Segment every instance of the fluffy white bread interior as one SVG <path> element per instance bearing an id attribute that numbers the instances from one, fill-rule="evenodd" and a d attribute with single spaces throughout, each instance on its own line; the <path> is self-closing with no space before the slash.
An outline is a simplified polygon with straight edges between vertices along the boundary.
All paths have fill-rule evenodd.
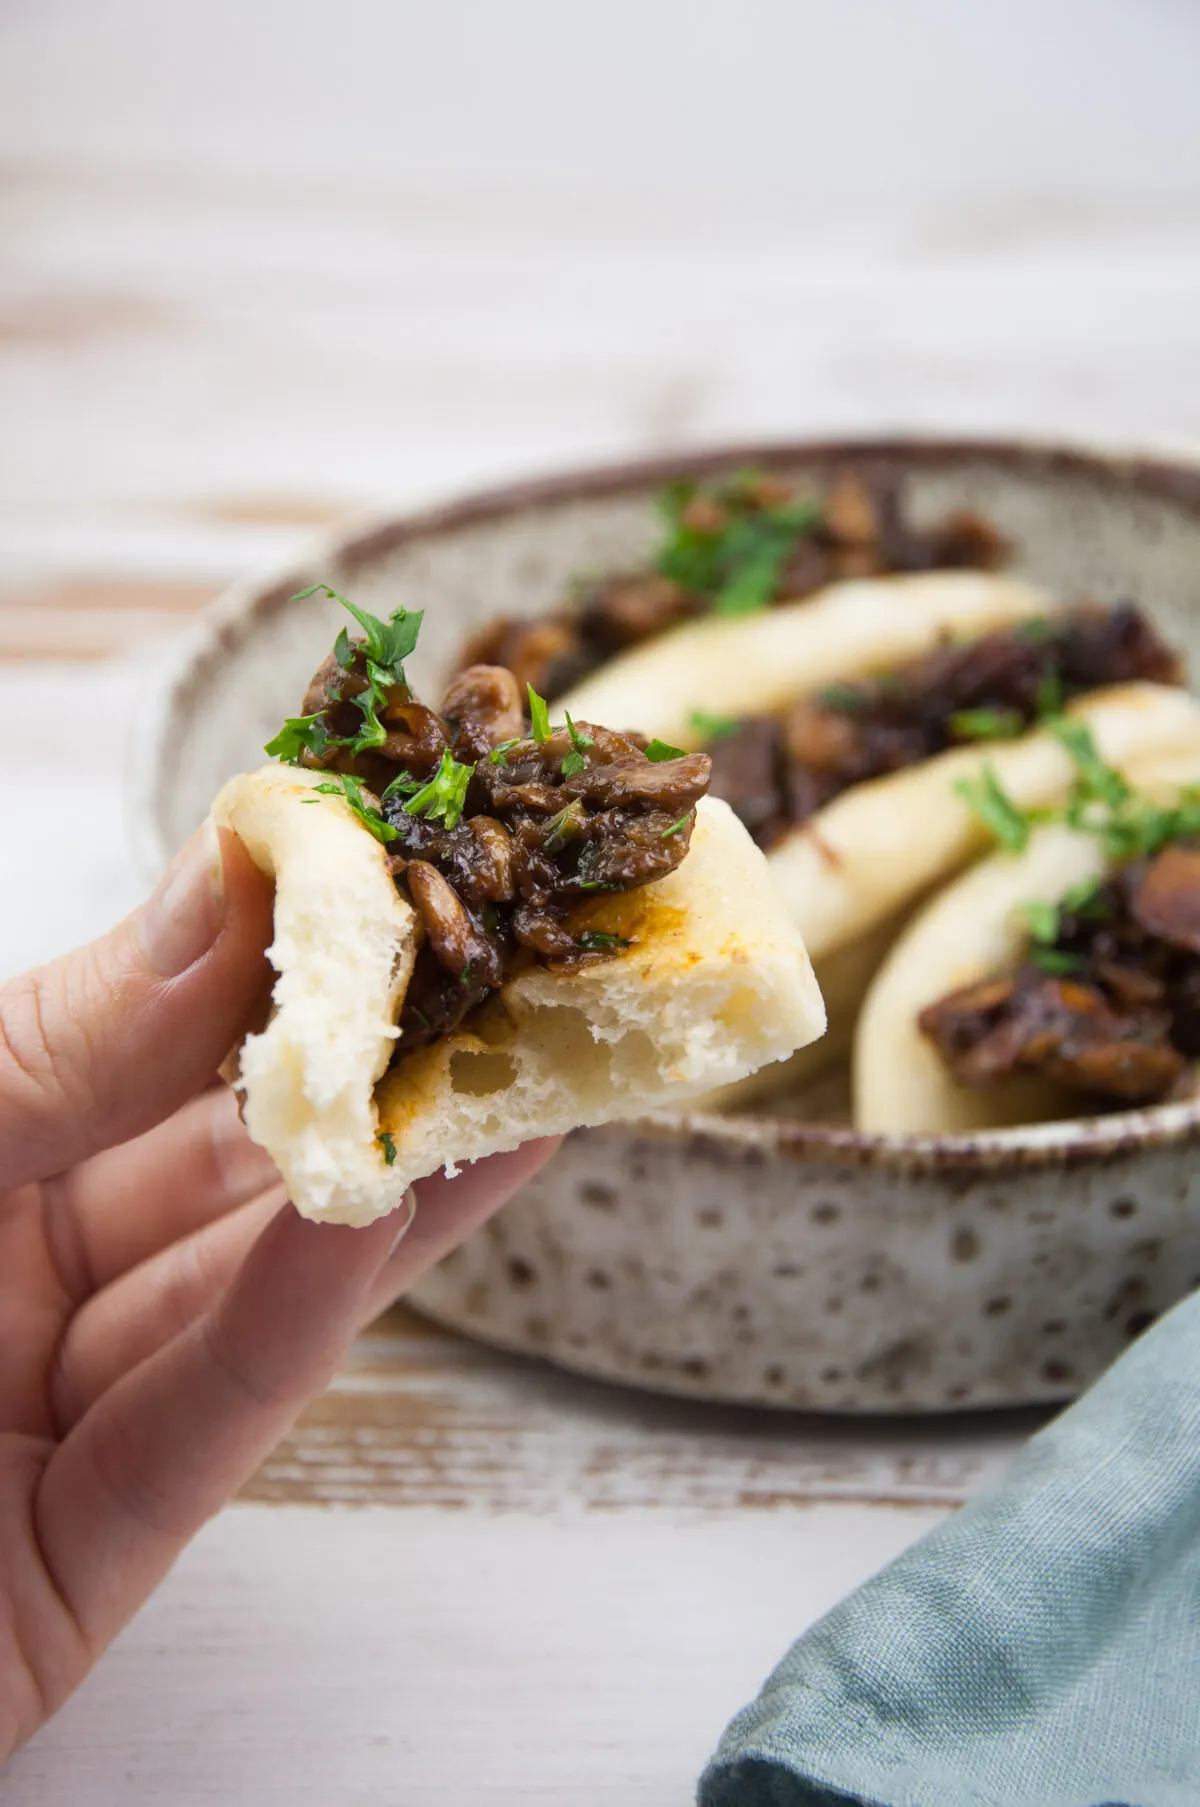
<path id="1" fill-rule="evenodd" d="M 415 947 L 415 916 L 387 877 L 383 851 L 340 798 L 313 792 L 314 775 L 270 767 L 230 782 L 218 797 L 213 814 L 242 837 L 257 864 L 276 878 L 275 1013 L 264 1035 L 248 1037 L 239 1062 L 247 1127 L 281 1167 L 298 1211 L 328 1221 L 364 1224 L 400 1205 L 412 1180 L 539 1137 L 679 1103 L 788 1055 L 824 1032 L 825 1012 L 802 939 L 777 894 L 763 857 L 726 804 L 701 801 L 689 851 L 675 872 L 638 892 L 597 898 L 582 908 L 570 926 L 619 935 L 632 945 L 569 975 L 534 967 L 513 978 L 451 1035 L 410 1053 L 385 1074 Z M 395 1156 L 389 1165 L 380 1136 L 386 1132 Z"/>
<path id="2" fill-rule="evenodd" d="M 578 720 L 606 722 L 658 736 L 685 749 L 702 745 L 692 712 L 766 713 L 831 684 L 889 668 L 930 651 L 947 636 L 972 639 L 1011 622 L 1050 612 L 1054 605 L 1051 594 L 1014 578 L 975 572 L 944 571 L 838 583 L 800 602 L 737 618 L 710 618 L 684 625 L 618 656 L 555 704 Z"/>
<path id="3" fill-rule="evenodd" d="M 417 917 L 388 874 L 385 852 L 340 798 L 315 789 L 323 775 L 285 766 L 271 766 L 228 782 L 213 803 L 213 818 L 241 838 L 255 864 L 275 880 L 274 933 L 268 956 L 277 973 L 270 1020 L 263 1033 L 246 1037 L 238 1053 L 237 1080 L 249 1135 L 272 1153 L 298 1209 L 312 1217 L 340 1217 L 340 1201 L 373 1196 L 381 1162 L 372 1090 L 391 1056 L 397 1014 L 410 978 L 418 942 Z"/>
<path id="4" fill-rule="evenodd" d="M 799 828 L 768 856 L 771 872 L 818 966 L 835 950 L 860 939 L 987 848 L 990 836 L 981 819 L 954 788 L 963 779 L 979 779 L 988 764 L 1011 799 L 1024 810 L 1046 804 L 1067 791 L 1074 771 L 1068 754 L 1054 735 L 1041 728 L 1012 741 L 957 748 L 886 777 L 851 787 Z M 1066 712 L 1089 727 L 1101 758 L 1120 767 L 1200 738 L 1200 702 L 1181 690 L 1148 684 L 1130 684 L 1088 694 Z"/>
<path id="5" fill-rule="evenodd" d="M 934 896 L 898 939 L 867 993 L 855 1035 L 853 1070 L 855 1124 L 866 1133 L 905 1135 L 955 1133 L 1053 1119 L 1078 1111 L 1073 1094 L 1031 1074 L 979 1089 L 959 1086 L 917 1024 L 918 1013 L 952 991 L 1013 969 L 1027 937 L 1019 906 L 1034 901 L 1057 903 L 1071 885 L 1101 875 L 1107 863 L 1099 837 L 1056 824 L 1037 829 L 1021 854 L 994 853 Z M 1134 761 L 1123 768 L 1133 785 L 1161 802 L 1200 779 L 1200 743 L 1148 761 Z"/>

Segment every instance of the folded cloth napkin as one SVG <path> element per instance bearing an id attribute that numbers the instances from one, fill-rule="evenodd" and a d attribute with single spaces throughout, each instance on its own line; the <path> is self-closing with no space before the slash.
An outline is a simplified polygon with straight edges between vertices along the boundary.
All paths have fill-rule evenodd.
<path id="1" fill-rule="evenodd" d="M 699 1807 L 1116 1807 L 1197 1807 L 1200 1802 L 1200 1297 L 1192 1296 L 1141 1338 L 1089 1393 L 1033 1439 L 1004 1481 L 937 1528 L 800 1638 L 753 1703 L 732 1722 L 699 1786 Z"/>

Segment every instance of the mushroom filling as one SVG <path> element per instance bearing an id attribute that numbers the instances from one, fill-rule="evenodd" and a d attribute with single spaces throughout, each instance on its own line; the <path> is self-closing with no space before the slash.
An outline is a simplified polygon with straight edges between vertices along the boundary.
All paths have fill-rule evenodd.
<path id="1" fill-rule="evenodd" d="M 633 890 L 673 872 L 688 852 L 697 802 L 709 788 L 710 760 L 582 722 L 551 728 L 544 699 L 530 692 L 528 717 L 516 677 L 499 667 L 476 664 L 456 677 L 437 712 L 414 699 L 400 663 L 415 641 L 419 618 L 398 612 L 389 625 L 352 610 L 368 631 L 367 641 L 350 641 L 344 632 L 310 684 L 301 713 L 266 750 L 322 770 L 384 847 L 395 882 L 417 911 L 421 940 L 399 1023 L 398 1053 L 445 1036 L 516 968 L 534 962 L 565 972 L 607 957 L 628 944 L 612 934 L 570 926 L 581 907 L 601 895 Z M 407 639 L 394 637 L 407 622 Z"/>
<path id="2" fill-rule="evenodd" d="M 924 1009 L 917 1021 L 960 1085 L 979 1089 L 1019 1073 L 1037 1073 L 1100 1104 L 1145 1104 L 1192 1092 L 1190 1064 L 1200 1057 L 1200 839 L 1170 842 L 1152 858 L 1129 861 L 1100 883 L 1078 887 L 1056 911 L 1049 907 L 1044 939 L 1032 940 L 1017 971 L 957 990 Z"/>
<path id="3" fill-rule="evenodd" d="M 504 666 L 550 698 L 560 696 L 616 654 L 703 614 L 735 615 L 801 599 L 834 580 L 945 568 L 995 568 L 1006 555 L 1006 544 L 984 518 L 966 510 L 955 511 L 931 528 L 917 528 L 902 517 L 899 474 L 878 465 L 843 471 L 830 482 L 820 502 L 794 484 L 761 472 L 747 470 L 708 484 L 682 481 L 669 486 L 658 499 L 665 526 L 662 541 L 649 568 L 580 580 L 568 601 L 541 617 L 502 617 L 487 624 L 464 648 L 460 664 L 483 661 Z"/>
<path id="4" fill-rule="evenodd" d="M 1080 607 L 1053 618 L 1037 618 L 963 644 L 945 645 L 915 663 L 867 681 L 835 686 L 777 715 L 711 722 L 712 793 L 728 801 L 759 845 L 767 849 L 850 786 L 917 763 L 962 743 L 1014 737 L 1073 697 L 1105 685 L 1141 680 L 1175 684 L 1183 681 L 1180 661 L 1137 608 L 1127 603 L 1114 608 Z"/>

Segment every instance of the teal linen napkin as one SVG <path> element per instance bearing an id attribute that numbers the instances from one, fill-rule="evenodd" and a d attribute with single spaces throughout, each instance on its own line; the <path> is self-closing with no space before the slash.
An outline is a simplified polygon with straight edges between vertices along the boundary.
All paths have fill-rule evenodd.
<path id="1" fill-rule="evenodd" d="M 733 1720 L 699 1786 L 699 1807 L 1097 1807 L 1200 1807 L 1200 1297 L 1193 1296 L 1142 1337 L 1090 1392 L 1032 1440 L 1004 1481 L 928 1535 L 798 1640 L 754 1703 Z M 797 1561 L 804 1560 L 802 1527 L 797 1530 Z"/>

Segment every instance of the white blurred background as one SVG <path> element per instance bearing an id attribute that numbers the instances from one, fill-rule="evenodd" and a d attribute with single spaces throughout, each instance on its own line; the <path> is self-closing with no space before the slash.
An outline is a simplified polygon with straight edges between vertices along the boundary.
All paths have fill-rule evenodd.
<path id="1" fill-rule="evenodd" d="M 736 7 L 670 0 L 457 0 L 0 0 L 0 703 L 38 738 L 29 663 L 85 661 L 90 695 L 110 714 L 132 709 L 128 659 L 170 636 L 229 577 L 289 557 L 309 534 L 341 518 L 569 462 L 738 436 L 908 427 L 1200 446 L 1200 171 L 1200 5 L 1183 0 L 848 0 L 744 0 Z M 99 826 L 54 901 L 1 928 L 7 966 L 90 929 L 133 885 L 112 827 L 116 770 L 90 774 Z M 5 801 L 43 878 L 63 857 L 31 787 Z"/>

